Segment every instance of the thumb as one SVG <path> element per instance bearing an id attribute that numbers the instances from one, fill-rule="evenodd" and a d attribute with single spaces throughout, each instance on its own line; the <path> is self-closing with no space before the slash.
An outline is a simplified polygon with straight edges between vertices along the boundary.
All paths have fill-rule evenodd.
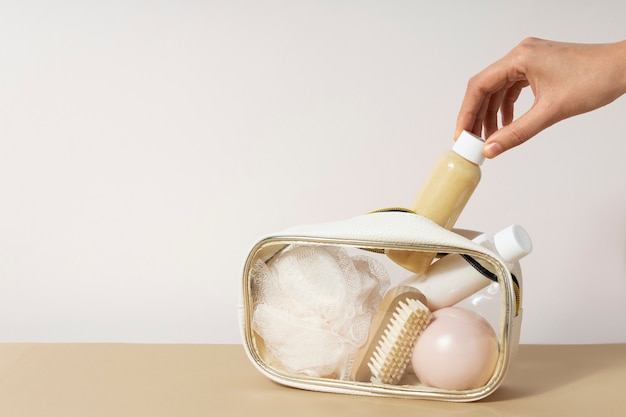
<path id="1" fill-rule="evenodd" d="M 486 139 L 483 151 L 485 157 L 492 158 L 497 156 L 504 152 L 522 144 L 540 132 L 554 123 L 551 119 L 548 112 L 540 106 L 534 105 L 531 109 L 511 123 L 499 129 Z"/>

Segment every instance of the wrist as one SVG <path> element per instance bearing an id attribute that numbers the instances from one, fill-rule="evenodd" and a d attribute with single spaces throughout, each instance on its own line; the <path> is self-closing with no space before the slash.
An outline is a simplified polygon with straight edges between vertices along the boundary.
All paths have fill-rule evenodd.
<path id="1" fill-rule="evenodd" d="M 612 44 L 614 51 L 612 55 L 614 64 L 618 75 L 617 80 L 620 90 L 621 94 L 626 94 L 626 40 Z"/>

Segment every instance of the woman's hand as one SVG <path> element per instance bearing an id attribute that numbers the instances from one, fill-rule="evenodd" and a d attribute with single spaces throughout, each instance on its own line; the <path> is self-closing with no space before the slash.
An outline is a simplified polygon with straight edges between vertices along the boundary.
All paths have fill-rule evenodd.
<path id="1" fill-rule="evenodd" d="M 469 80 L 466 92 L 457 120 L 456 137 L 465 129 L 479 135 L 484 132 L 486 143 L 483 151 L 486 157 L 491 158 L 526 141 L 544 129 L 566 118 L 593 110 L 610 103 L 626 92 L 626 41 L 608 44 L 581 44 L 557 42 L 533 38 L 527 38 L 500 60 L 492 64 Z M 514 120 L 514 105 L 522 90 L 529 85 L 535 97 L 534 104 L 526 113 Z M 498 128 L 498 113 L 500 113 L 502 127 Z"/>

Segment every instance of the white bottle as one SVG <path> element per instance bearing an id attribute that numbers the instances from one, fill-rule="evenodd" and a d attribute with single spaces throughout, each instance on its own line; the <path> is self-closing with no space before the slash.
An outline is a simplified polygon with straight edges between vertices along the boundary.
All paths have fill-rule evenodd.
<path id="1" fill-rule="evenodd" d="M 412 276 L 400 284 L 411 286 L 421 291 L 427 299 L 427 306 L 432 311 L 445 307 L 452 306 L 484 288 L 493 282 L 473 266 L 462 256 L 458 254 L 450 254 L 433 263 L 426 273 Z M 492 236 L 488 234 L 478 235 L 473 241 L 498 253 L 506 265 L 510 269 L 522 258 L 532 252 L 532 243 L 528 234 L 521 226 L 513 224 Z M 474 259 L 483 268 L 492 273 L 491 266 Z"/>

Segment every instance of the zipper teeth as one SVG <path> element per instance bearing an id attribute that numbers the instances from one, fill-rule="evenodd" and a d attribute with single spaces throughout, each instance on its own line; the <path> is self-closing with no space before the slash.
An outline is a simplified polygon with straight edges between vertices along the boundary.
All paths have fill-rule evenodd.
<path id="1" fill-rule="evenodd" d="M 398 206 L 396 207 L 392 207 L 379 209 L 371 211 L 367 214 L 377 213 L 388 212 L 404 212 L 413 214 L 417 214 L 415 211 L 404 207 L 400 207 Z"/>

